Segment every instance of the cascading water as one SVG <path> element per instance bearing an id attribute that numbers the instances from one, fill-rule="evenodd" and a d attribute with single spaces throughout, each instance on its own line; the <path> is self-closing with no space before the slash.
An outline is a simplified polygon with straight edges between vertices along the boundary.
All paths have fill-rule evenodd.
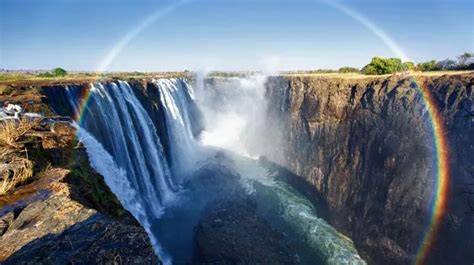
<path id="1" fill-rule="evenodd" d="M 272 117 L 269 112 L 268 95 L 269 91 L 265 90 L 266 76 L 254 76 L 245 79 L 239 78 L 226 79 L 216 78 L 205 84 L 199 86 L 203 91 L 196 92 L 198 101 L 206 117 L 206 129 L 201 140 L 202 144 L 216 146 L 238 153 L 232 156 L 232 162 L 226 165 L 234 169 L 241 177 L 241 183 L 250 196 L 256 197 L 256 203 L 262 216 L 277 229 L 289 235 L 289 240 L 293 239 L 305 253 L 299 254 L 302 264 L 314 264 L 318 258 L 323 264 L 334 265 L 344 264 L 359 265 L 365 264 L 356 251 L 351 240 L 340 233 L 318 216 L 316 210 L 309 200 L 305 198 L 286 183 L 275 179 L 272 173 L 273 169 L 262 166 L 256 160 L 247 158 L 263 155 L 283 164 L 282 151 L 284 149 L 281 117 Z M 284 112 L 288 106 L 285 99 L 287 92 L 283 90 L 280 95 L 279 106 L 271 106 L 279 112 Z M 241 126 L 228 128 L 228 120 L 235 121 Z M 220 118 L 225 122 L 215 122 L 211 119 Z M 226 133 L 230 128 L 232 133 Z"/>
<path id="2" fill-rule="evenodd" d="M 282 119 L 269 119 L 266 85 L 267 77 L 263 75 L 255 75 L 245 78 L 213 78 L 201 81 L 204 82 L 197 86 L 196 96 L 197 102 L 204 115 L 205 128 L 200 139 L 202 144 L 220 147 L 250 157 L 257 157 L 263 154 L 273 161 L 283 163 L 283 146 L 284 146 L 281 126 L 277 123 Z"/>
<path id="3" fill-rule="evenodd" d="M 145 228 L 160 259 L 167 264 L 181 264 L 193 261 L 195 249 L 195 230 L 208 205 L 218 200 L 227 199 L 228 191 L 234 189 L 233 185 L 247 191 L 247 196 L 256 199 L 260 214 L 276 229 L 288 234 L 288 239 L 300 243 L 300 255 L 302 263 L 309 263 L 316 256 L 324 264 L 365 264 L 360 258 L 350 241 L 318 217 L 310 202 L 284 182 L 275 180 L 269 170 L 248 157 L 266 156 L 275 161 L 282 161 L 282 139 L 278 123 L 268 119 L 265 85 L 266 77 L 258 76 L 245 79 L 207 80 L 213 84 L 201 85 L 196 93 L 186 81 L 179 79 L 158 79 L 152 81 L 153 86 L 146 89 L 156 89 L 157 93 L 148 93 L 146 98 L 127 82 L 119 81 L 91 85 L 89 102 L 77 127 L 78 137 L 86 146 L 93 167 L 104 176 L 107 183 L 123 204 Z M 85 87 L 70 86 L 62 94 L 54 91 L 47 91 L 58 113 L 65 115 L 80 113 Z M 226 174 L 218 170 L 214 173 L 199 169 L 212 164 L 218 164 L 217 169 L 224 165 L 213 156 L 217 150 L 234 152 L 228 156 L 230 162 L 223 166 L 240 175 L 240 181 L 230 185 L 224 178 L 217 178 L 210 182 L 199 178 L 209 175 Z M 157 123 L 148 106 L 158 104 L 165 123 Z M 204 127 L 200 135 L 197 124 L 200 116 L 196 108 L 196 103 L 204 117 Z M 215 167 L 207 166 L 207 171 Z"/>
<path id="4" fill-rule="evenodd" d="M 125 208 L 130 211 L 145 228 L 149 234 L 158 256 L 165 262 L 167 258 L 157 243 L 156 236 L 150 229 L 151 224 L 162 215 L 165 205 L 172 202 L 178 188 L 178 183 L 170 171 L 168 163 L 154 123 L 133 90 L 127 82 L 119 81 L 103 84 L 91 84 L 90 91 L 84 91 L 84 87 L 73 86 L 65 88 L 65 93 L 59 95 L 54 91 L 47 91 L 51 98 L 59 97 L 58 102 L 51 105 L 56 106 L 57 112 L 70 115 L 81 112 L 80 106 L 84 104 L 81 94 L 90 93 L 89 103 L 77 127 L 79 140 L 84 143 L 91 159 L 92 166 L 104 176 L 106 182 L 121 201 Z M 162 95 L 161 101 L 166 108 L 167 125 L 171 138 L 174 163 L 185 163 L 181 154 L 190 155 L 193 138 L 187 113 L 181 115 L 188 105 L 186 101 L 191 89 L 184 90 L 188 85 L 182 80 L 158 80 L 157 85 Z M 64 97 L 68 104 L 64 107 Z"/>
<path id="5" fill-rule="evenodd" d="M 161 143 L 154 124 L 146 111 L 135 95 L 128 83 L 121 81 L 115 83 L 93 85 L 91 99 L 88 110 L 91 114 L 85 114 L 82 118 L 80 126 L 86 130 L 102 143 L 114 159 L 119 167 L 124 169 L 127 174 L 129 180 L 139 195 L 137 198 L 154 219 L 159 216 L 162 212 L 164 202 L 170 200 L 176 187 L 168 168 Z"/>
<path id="6" fill-rule="evenodd" d="M 197 150 L 197 144 L 194 138 L 192 124 L 190 118 L 194 116 L 190 112 L 189 106 L 191 106 L 190 102 L 194 100 L 192 87 L 188 85 L 186 81 L 178 79 L 159 79 L 153 81 L 158 87 L 160 94 L 160 101 L 165 110 L 166 127 L 170 144 L 171 156 L 171 167 L 176 177 L 180 177 L 187 172 L 194 168 L 194 163 L 196 162 Z"/>

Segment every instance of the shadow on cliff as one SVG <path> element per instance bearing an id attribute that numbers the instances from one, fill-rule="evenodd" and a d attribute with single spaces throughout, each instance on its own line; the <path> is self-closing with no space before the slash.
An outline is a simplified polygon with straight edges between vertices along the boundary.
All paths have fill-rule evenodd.
<path id="1" fill-rule="evenodd" d="M 130 219 L 119 221 L 112 220 L 99 213 L 96 213 L 85 220 L 75 224 L 58 234 L 49 234 L 41 238 L 35 239 L 24 246 L 13 254 L 6 260 L 2 264 L 86 264 L 101 264 L 107 261 L 122 264 L 158 263 L 148 241 L 147 235 L 134 224 L 134 220 Z"/>

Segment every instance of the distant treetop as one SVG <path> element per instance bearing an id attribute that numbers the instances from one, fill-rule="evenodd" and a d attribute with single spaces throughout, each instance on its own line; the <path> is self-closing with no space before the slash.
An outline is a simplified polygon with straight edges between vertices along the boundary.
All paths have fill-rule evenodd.
<path id="1" fill-rule="evenodd" d="M 67 71 L 62 68 L 53 68 L 55 69 L 51 69 L 53 70 L 51 71 L 54 76 L 63 76 L 67 75 Z"/>

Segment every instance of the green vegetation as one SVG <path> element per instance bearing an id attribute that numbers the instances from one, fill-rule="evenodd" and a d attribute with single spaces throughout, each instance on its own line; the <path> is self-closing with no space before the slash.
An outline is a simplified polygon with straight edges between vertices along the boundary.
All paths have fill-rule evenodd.
<path id="1" fill-rule="evenodd" d="M 67 71 L 62 68 L 53 68 L 51 72 L 47 72 L 38 74 L 38 77 L 43 77 L 47 78 L 56 77 L 63 77 L 67 75 Z"/>
<path id="2" fill-rule="evenodd" d="M 49 72 L 41 73 L 12 71 L 10 72 L 6 72 L 0 73 L 0 84 L 9 84 L 17 82 L 30 82 L 32 83 L 56 81 L 59 79 L 66 82 L 79 82 L 86 81 L 90 82 L 97 81 L 104 81 L 116 78 L 124 80 L 146 78 L 191 78 L 193 73 L 187 72 L 149 72 L 145 73 L 139 72 L 107 72 L 103 73 L 93 72 L 80 72 L 72 73 L 68 72 L 65 76 L 56 76 Z"/>
<path id="3" fill-rule="evenodd" d="M 368 64 L 362 69 L 362 73 L 369 75 L 380 75 L 396 73 L 397 72 L 410 70 L 415 68 L 413 62 L 402 62 L 402 60 L 398 58 L 388 58 L 374 57 L 369 64 Z"/>
<path id="4" fill-rule="evenodd" d="M 62 76 L 60 77 L 67 75 L 67 71 L 61 68 L 55 68 L 51 71 L 53 76 Z"/>
<path id="5" fill-rule="evenodd" d="M 441 61 L 432 60 L 420 63 L 416 65 L 412 62 L 403 62 L 398 58 L 388 58 L 374 57 L 369 64 L 368 64 L 362 69 L 362 73 L 369 75 L 379 75 L 390 74 L 403 71 L 420 71 L 424 72 L 431 71 L 441 71 L 464 70 L 474 70 L 474 53 L 465 53 L 457 57 L 458 61 L 453 60 L 449 58 Z"/>
<path id="6" fill-rule="evenodd" d="M 460 55 L 455 59 L 448 58 L 440 61 L 432 60 L 416 64 L 410 61 L 404 62 L 398 58 L 391 58 L 373 57 L 371 61 L 361 69 L 348 66 L 341 67 L 337 70 L 331 69 L 301 70 L 303 71 L 284 71 L 279 74 L 354 74 L 377 75 L 391 74 L 406 71 L 418 71 L 422 72 L 439 71 L 451 71 L 474 70 L 474 53 L 467 52 Z M 188 70 L 179 72 L 96 72 L 70 73 L 61 68 L 55 68 L 48 72 L 41 73 L 27 72 L 12 72 L 0 73 L 0 83 L 7 84 L 11 82 L 28 81 L 45 81 L 61 79 L 61 81 L 67 81 L 71 82 L 78 81 L 101 81 L 113 79 L 121 79 L 123 80 L 145 78 L 179 78 L 192 79 L 195 73 Z M 254 71 L 213 71 L 208 73 L 207 77 L 239 77 L 243 78 L 259 73 Z M 6 94 L 12 91 L 7 90 L 2 93 Z"/>
<path id="7" fill-rule="evenodd" d="M 125 211 L 116 197 L 108 188 L 100 176 L 88 165 L 88 161 L 81 158 L 79 162 L 71 168 L 71 170 L 68 176 L 69 180 L 77 184 L 76 186 L 80 187 L 84 197 L 88 199 L 92 206 L 113 216 L 120 216 L 125 213 Z"/>
<path id="8" fill-rule="evenodd" d="M 11 95 L 13 91 L 13 89 L 11 87 L 3 85 L 0 85 L 0 95 L 4 96 L 7 95 Z"/>
<path id="9" fill-rule="evenodd" d="M 256 73 L 254 72 L 234 72 L 216 71 L 212 71 L 207 74 L 208 77 L 226 77 L 228 78 L 233 77 L 237 77 L 244 78 L 252 75 Z M 184 73 L 190 73 L 188 72 L 184 71 L 186 72 Z"/>
<path id="10" fill-rule="evenodd" d="M 416 64 L 413 62 L 408 61 L 404 62 L 398 58 L 391 58 L 373 57 L 371 61 L 360 70 L 356 68 L 348 66 L 341 67 L 337 70 L 329 69 L 323 69 L 300 71 L 289 71 L 281 73 L 283 74 L 332 74 L 336 73 L 345 74 L 355 74 L 359 73 L 367 75 L 381 75 L 390 74 L 407 71 L 418 71 L 422 72 L 435 71 L 451 71 L 470 70 L 474 70 L 474 53 L 465 53 L 457 57 L 457 61 L 449 58 L 441 61 L 432 60 Z"/>
<path id="11" fill-rule="evenodd" d="M 338 73 L 359 73 L 360 71 L 358 68 L 350 67 L 345 66 L 347 67 L 342 67 L 338 69 Z"/>
<path id="12" fill-rule="evenodd" d="M 442 70 L 442 69 L 439 64 L 436 60 L 432 60 L 430 61 L 424 62 L 417 65 L 417 70 L 425 72 L 426 71 L 437 71 Z"/>
<path id="13" fill-rule="evenodd" d="M 407 61 L 409 62 L 404 62 L 402 66 L 403 70 L 407 71 L 411 71 L 416 69 L 416 66 L 414 62 L 413 62 Z"/>

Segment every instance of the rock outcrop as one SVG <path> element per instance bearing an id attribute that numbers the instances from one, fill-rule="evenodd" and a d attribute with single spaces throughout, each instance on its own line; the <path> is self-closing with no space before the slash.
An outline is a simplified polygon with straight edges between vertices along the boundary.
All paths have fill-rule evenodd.
<path id="1" fill-rule="evenodd" d="M 268 96 L 271 102 L 270 115 L 281 118 L 287 144 L 285 148 L 287 167 L 316 189 L 326 201 L 330 212 L 330 222 L 353 239 L 364 257 L 372 264 L 409 264 L 414 258 L 425 230 L 429 223 L 436 169 L 434 162 L 434 145 L 429 116 L 418 88 L 422 87 L 431 93 L 445 126 L 450 148 L 450 162 L 451 169 L 448 214 L 444 217 L 437 243 L 431 246 L 431 264 L 461 264 L 474 261 L 472 237 L 474 233 L 469 213 L 468 183 L 473 183 L 472 155 L 474 151 L 474 113 L 473 96 L 474 73 L 457 75 L 405 77 L 400 76 L 356 78 L 345 78 L 314 76 L 297 76 L 273 77 L 267 82 Z"/>
<path id="2" fill-rule="evenodd" d="M 68 263 L 83 264 L 157 264 L 158 260 L 145 231 L 128 212 L 123 209 L 119 201 L 111 192 L 100 175 L 95 172 L 89 165 L 87 154 L 82 146 L 75 139 L 75 130 L 69 124 L 42 118 L 41 122 L 30 121 L 33 125 L 8 147 L 3 141 L 0 145 L 1 153 L 8 151 L 33 165 L 31 178 L 15 186 L 13 190 L 0 197 L 0 263 L 5 264 L 64 264 Z M 1 163 L 10 163 L 2 160 Z M 3 175 L 3 179 L 9 176 Z"/>
<path id="3" fill-rule="evenodd" d="M 299 264 L 296 248 L 288 242 L 283 233 L 274 230 L 268 222 L 257 214 L 255 204 L 249 199 L 247 200 L 238 200 L 216 203 L 212 212 L 207 215 L 200 222 L 196 234 L 197 246 L 200 260 L 206 264 L 212 263 L 215 264 Z"/>

